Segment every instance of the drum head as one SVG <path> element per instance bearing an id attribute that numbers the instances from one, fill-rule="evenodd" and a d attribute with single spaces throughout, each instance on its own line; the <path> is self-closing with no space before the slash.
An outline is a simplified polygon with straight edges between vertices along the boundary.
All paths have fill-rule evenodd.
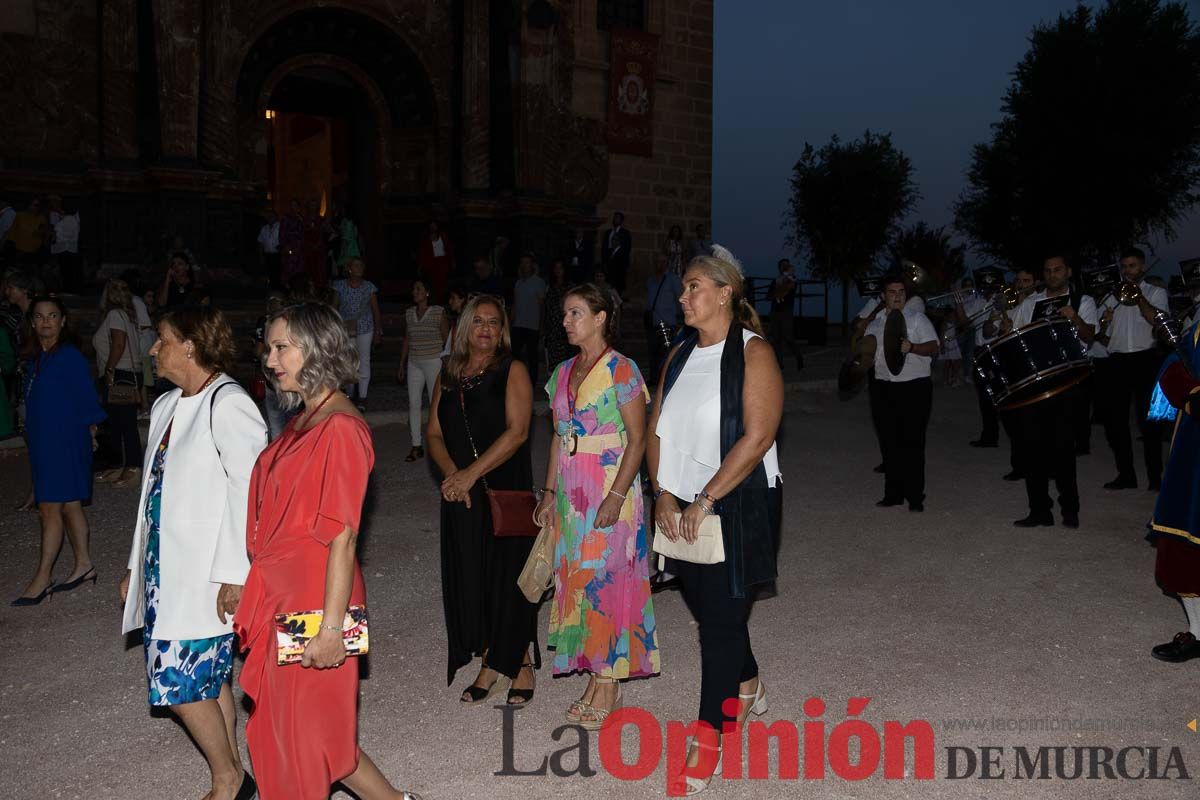
<path id="1" fill-rule="evenodd" d="M 903 369 L 906 359 L 906 354 L 901 351 L 901 341 L 907 337 L 907 325 L 902 311 L 893 310 L 889 313 L 884 327 L 883 344 L 885 361 L 889 371 L 893 376 L 898 376 Z"/>

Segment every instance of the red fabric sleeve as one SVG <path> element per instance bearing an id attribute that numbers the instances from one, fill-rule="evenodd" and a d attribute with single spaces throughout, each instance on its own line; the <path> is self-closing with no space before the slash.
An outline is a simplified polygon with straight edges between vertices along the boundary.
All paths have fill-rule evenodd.
<path id="1" fill-rule="evenodd" d="M 1177 408 L 1183 409 L 1188 402 L 1190 394 L 1200 388 L 1200 384 L 1188 371 L 1182 362 L 1176 361 L 1163 372 L 1159 382 L 1164 395 L 1171 404 Z"/>
<path id="2" fill-rule="evenodd" d="M 360 527 L 363 502 L 374 457 L 370 431 L 363 421 L 346 414 L 335 414 L 327 422 L 314 460 L 320 460 L 321 464 L 317 477 L 318 497 L 316 517 L 311 528 L 313 538 L 327 546 L 347 528 L 357 532 Z"/>

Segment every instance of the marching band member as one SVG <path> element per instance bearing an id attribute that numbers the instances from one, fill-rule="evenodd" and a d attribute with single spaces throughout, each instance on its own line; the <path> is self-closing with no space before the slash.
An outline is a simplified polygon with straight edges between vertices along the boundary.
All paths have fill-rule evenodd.
<path id="1" fill-rule="evenodd" d="M 1196 377 L 1200 372 L 1200 327 L 1193 324 L 1182 337 L 1182 353 L 1170 356 L 1158 382 L 1166 399 L 1180 412 L 1151 526 L 1150 538 L 1157 548 L 1155 577 L 1163 591 L 1178 597 L 1184 607 L 1190 628 L 1177 634 L 1172 641 L 1152 648 L 1152 656 L 1160 660 L 1176 663 L 1200 657 L 1200 381 Z"/>
<path id="2" fill-rule="evenodd" d="M 1159 424 L 1147 421 L 1150 399 L 1162 360 L 1153 332 L 1154 313 L 1168 310 L 1167 291 L 1144 280 L 1146 269 L 1144 252 L 1133 247 L 1121 254 L 1120 263 L 1122 279 L 1141 290 L 1136 305 L 1122 305 L 1110 293 L 1101 324 L 1107 327 L 1109 360 L 1107 366 L 1105 430 L 1119 471 L 1116 478 L 1104 485 L 1104 489 L 1115 490 L 1138 487 L 1133 459 L 1132 442 L 1128 421 L 1130 404 L 1133 403 L 1142 437 L 1148 490 L 1159 490 L 1162 470 L 1162 436 Z"/>
<path id="3" fill-rule="evenodd" d="M 1053 526 L 1053 505 L 1048 490 L 1050 477 L 1055 479 L 1063 525 L 1070 528 L 1079 527 L 1079 499 L 1076 475 L 1076 453 L 1072 415 L 1077 411 L 1073 390 L 1066 391 L 1018 410 L 1019 444 L 1018 462 L 1024 473 L 1030 512 L 1026 517 L 1014 522 L 1017 527 Z M 1053 255 L 1043 262 L 1045 289 L 1030 296 L 1016 309 L 1010 327 L 1019 329 L 1035 322 L 1035 315 L 1045 314 L 1053 306 L 1042 301 L 1066 298 L 1065 304 L 1050 313 L 1072 321 L 1083 343 L 1090 346 L 1094 338 L 1097 315 L 1096 303 L 1090 296 L 1077 294 L 1071 290 L 1072 269 L 1062 255 Z"/>
<path id="4" fill-rule="evenodd" d="M 901 352 L 905 354 L 904 366 L 898 375 L 893 375 L 888 368 L 882 340 L 888 315 L 876 313 L 865 334 L 876 338 L 875 374 L 880 388 L 880 426 L 885 470 L 885 494 L 877 505 L 883 507 L 899 505 L 907 501 L 911 512 L 924 511 L 926 432 L 930 416 L 932 396 L 931 363 L 939 348 L 939 337 L 930 320 L 914 305 L 906 306 L 909 288 L 902 278 L 896 276 L 885 279 L 883 307 L 889 312 L 898 311 L 904 314 L 908 335 L 901 343 Z"/>
<path id="5" fill-rule="evenodd" d="M 1019 431 L 1019 414 L 1010 411 L 997 414 L 1010 444 L 1010 471 L 1003 476 L 1003 481 L 1024 481 L 1024 472 L 1020 464 L 1021 453 Z M 984 334 L 993 341 L 1005 332 L 1012 329 L 1012 324 L 1019 309 L 1019 303 L 1018 306 L 1000 311 L 986 322 L 983 327 Z M 1022 302 L 1036 290 L 1036 279 L 1033 269 L 1026 265 L 1015 269 L 1013 286 Z M 990 406 L 991 401 L 989 396 L 988 401 Z"/>
<path id="6" fill-rule="evenodd" d="M 974 327 L 974 346 L 970 362 L 964 361 L 964 370 L 975 386 L 982 425 L 980 436 L 969 443 L 971 447 L 984 448 L 999 447 L 999 418 L 983 381 L 975 380 L 974 369 L 975 356 L 980 353 L 982 347 L 997 339 L 1000 333 L 994 323 L 989 327 L 987 323 L 993 319 L 997 313 L 1003 313 L 1003 306 L 997 311 L 994 307 L 997 295 L 993 284 L 987 283 L 985 272 L 1001 272 L 992 268 L 977 271 L 980 278 L 979 284 L 984 290 L 969 299 L 956 294 L 955 314 L 960 330 L 970 326 Z"/>
<path id="7" fill-rule="evenodd" d="M 879 284 L 880 278 L 872 276 L 861 280 L 859 292 L 865 296 L 865 303 L 853 323 L 855 338 L 865 336 L 868 328 L 880 313 L 885 310 L 883 286 Z M 883 402 L 881 398 L 881 385 L 873 366 L 868 370 L 867 378 L 868 399 L 872 423 L 881 454 L 881 463 L 873 470 L 878 473 L 884 473 L 882 424 Z M 914 310 L 924 314 L 924 300 L 912 292 L 905 304 L 905 311 Z M 863 291 L 864 287 L 874 289 L 878 286 L 878 293 Z"/>

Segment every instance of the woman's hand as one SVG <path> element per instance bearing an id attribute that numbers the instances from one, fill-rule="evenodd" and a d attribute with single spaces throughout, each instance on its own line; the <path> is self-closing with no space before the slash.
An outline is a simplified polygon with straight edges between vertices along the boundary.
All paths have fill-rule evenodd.
<path id="1" fill-rule="evenodd" d="M 406 373 L 406 368 L 404 364 L 401 364 L 396 373 L 396 378 L 397 382 L 402 384 L 405 383 Z"/>
<path id="2" fill-rule="evenodd" d="M 128 569 L 125 575 L 120 582 L 118 586 L 118 591 L 121 602 L 125 603 L 127 599 L 127 596 L 131 579 L 131 571 Z"/>
<path id="3" fill-rule="evenodd" d="M 216 604 L 218 617 L 224 625 L 227 621 L 227 615 L 230 617 L 235 614 L 239 605 L 243 587 L 240 585 L 223 584 L 219 590 Z"/>
<path id="4" fill-rule="evenodd" d="M 381 328 L 375 328 L 373 336 L 373 345 L 378 346 L 382 342 L 383 334 Z"/>
<path id="5" fill-rule="evenodd" d="M 656 524 L 656 533 L 660 533 L 673 542 L 678 540 L 679 534 L 676 517 L 679 513 L 678 503 L 675 497 L 669 493 L 664 493 L 655 501 L 654 510 L 654 520 Z"/>
<path id="6" fill-rule="evenodd" d="M 695 543 L 698 537 L 701 524 L 708 515 L 698 502 L 690 505 L 684 510 L 680 519 L 679 534 L 688 544 Z"/>
<path id="7" fill-rule="evenodd" d="M 340 631 L 335 631 L 322 627 L 317 635 L 310 640 L 306 646 L 301 663 L 302 667 L 309 668 L 323 669 L 336 668 L 346 661 L 346 651 Z"/>
<path id="8" fill-rule="evenodd" d="M 594 523 L 595 528 L 600 529 L 608 528 L 614 525 L 619 517 L 621 509 L 625 501 L 620 495 L 610 492 L 602 502 L 597 512 Z"/>
<path id="9" fill-rule="evenodd" d="M 545 491 L 534 512 L 534 522 L 540 527 L 549 527 L 553 522 L 553 515 L 555 511 L 555 501 L 556 495 L 550 491 Z"/>
<path id="10" fill-rule="evenodd" d="M 467 508 L 471 508 L 470 491 L 477 480 L 470 467 L 457 471 L 447 476 L 442 483 L 441 487 L 443 497 L 450 502 L 464 502 Z"/>

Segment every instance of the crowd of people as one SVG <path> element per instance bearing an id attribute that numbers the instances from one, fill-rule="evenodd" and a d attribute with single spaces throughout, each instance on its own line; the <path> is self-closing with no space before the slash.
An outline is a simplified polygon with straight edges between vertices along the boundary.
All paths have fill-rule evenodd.
<path id="1" fill-rule="evenodd" d="M 1108 281 L 1077 276 L 1067 256 L 1051 252 L 1039 268 L 1017 267 L 1011 286 L 995 280 L 955 290 L 950 309 L 932 310 L 913 291 L 912 276 L 897 271 L 882 278 L 880 298 L 869 298 L 856 323 L 856 333 L 875 339 L 874 363 L 868 374 L 868 403 L 883 462 L 875 469 L 885 475 L 882 507 L 908 504 L 909 511 L 924 511 L 926 434 L 932 406 L 932 362 L 938 355 L 962 362 L 964 379 L 976 384 L 982 431 L 969 445 L 976 448 L 999 448 L 1001 429 L 1011 441 L 1010 470 L 1002 479 L 1025 482 L 1028 513 L 1012 523 L 1018 528 L 1055 526 L 1050 483 L 1054 481 L 1061 525 L 1080 529 L 1082 500 L 1077 478 L 1077 458 L 1090 455 L 1092 426 L 1101 426 L 1112 454 L 1117 476 L 1096 489 L 1118 491 L 1144 488 L 1158 495 L 1149 538 L 1157 545 L 1156 579 L 1161 589 L 1181 600 L 1190 626 L 1171 641 L 1151 648 L 1153 657 L 1176 663 L 1200 656 L 1200 518 L 1200 469 L 1197 464 L 1196 421 L 1200 408 L 1193 400 L 1200 388 L 1200 362 L 1196 362 L 1200 274 L 1185 274 L 1184 309 L 1173 314 L 1162 280 L 1147 276 L 1146 254 L 1136 247 L 1123 251 Z M 1046 323 L 1058 324 L 1050 351 L 1042 352 L 1032 339 L 1014 359 L 990 352 Z M 904 321 L 897 351 L 884 346 L 894 314 Z M 1134 461 L 1131 415 L 1142 443 L 1144 485 Z M 1173 441 L 1164 472 L 1163 443 Z M 1024 394 L 1007 401 L 1007 392 L 1024 386 Z M 898 353 L 902 362 L 898 370 L 887 361 Z M 960 334 L 967 337 L 972 347 L 960 346 Z M 931 318 L 940 318 L 942 335 Z"/>
<path id="2" fill-rule="evenodd" d="M 505 242 L 475 260 L 469 283 L 456 279 L 450 239 L 433 223 L 421 248 L 422 276 L 412 284 L 397 378 L 409 386 L 410 463 L 428 458 L 437 475 L 448 686 L 465 666 L 476 670 L 458 702 L 480 705 L 502 691 L 509 707 L 533 704 L 544 642 L 554 676 L 580 676 L 580 694 L 560 714 L 585 729 L 596 730 L 624 703 L 629 681 L 659 677 L 663 668 L 651 576 L 659 548 L 675 553 L 668 565 L 697 624 L 701 656 L 698 708 L 685 764 L 669 781 L 686 795 L 704 792 L 719 769 L 724 726 L 767 711 L 767 691 L 752 646 L 749 621 L 757 590 L 777 577 L 783 479 L 775 440 L 782 420 L 784 351 L 802 362 L 791 336 L 797 280 L 785 259 L 771 287 L 770 341 L 750 298 L 739 261 L 698 227 L 691 243 L 673 228 L 644 288 L 651 375 L 623 351 L 619 333 L 632 237 L 619 213 L 601 239 L 601 261 L 579 235 L 544 275 L 535 253 L 524 252 L 510 281 L 503 274 Z M 28 607 L 96 580 L 85 513 L 95 481 L 140 488 L 127 571 L 119 583 L 125 633 L 141 629 L 149 705 L 172 710 L 199 748 L 211 772 L 211 798 L 324 798 L 338 781 L 363 798 L 414 798 L 393 786 L 358 745 L 356 648 L 370 608 L 356 549 L 375 452 L 366 411 L 373 349 L 384 334 L 378 295 L 357 245 L 310 270 L 286 217 L 278 222 L 279 277 L 288 288 L 272 290 L 254 332 L 255 380 L 246 388 L 233 377 L 239 349 L 228 320 L 196 279 L 192 254 L 176 246 L 159 287 L 145 291 L 134 274 L 108 280 L 102 292 L 91 365 L 78 347 L 65 303 L 25 270 L 4 277 L 14 357 L 0 348 L 0 367 L 20 360 L 15 393 L 22 410 L 42 542 L 37 570 L 13 605 Z M 1145 279 L 1145 256 L 1132 248 L 1121 258 L 1122 279 L 1138 288 L 1136 298 L 1081 293 L 1065 256 L 1049 255 L 1038 272 L 1018 269 L 1011 295 L 998 285 L 959 295 L 943 314 L 927 308 L 904 275 L 889 275 L 858 317 L 857 333 L 877 341 L 868 393 L 885 476 L 882 506 L 926 507 L 925 450 L 935 357 L 968 363 L 999 338 L 1051 316 L 1065 322 L 1097 364 L 1089 380 L 1017 409 L 998 411 L 988 386 L 976 376 L 983 432 L 973 447 L 997 447 L 1001 428 L 1012 439 L 1012 480 L 1025 480 L 1030 508 L 1018 527 L 1054 525 L 1048 481 L 1056 481 L 1062 525 L 1081 525 L 1074 459 L 1088 450 L 1093 408 L 1112 448 L 1118 474 L 1105 490 L 1137 488 L 1128 420 L 1133 407 L 1141 430 L 1148 489 L 1161 490 L 1152 526 L 1159 584 L 1182 599 L 1191 627 L 1152 652 L 1168 662 L 1200 658 L 1200 533 L 1197 505 L 1197 328 L 1193 319 L 1181 350 L 1169 356 L 1154 335 L 1167 298 Z M 551 533 L 552 592 L 532 601 L 518 580 L 535 553 L 538 527 Z M 541 386 L 550 405 L 551 425 L 546 472 L 536 486 L 531 449 L 534 398 Z M 231 682 L 235 651 L 247 653 L 239 681 L 252 708 L 244 731 L 252 764 L 241 763 Z M 1181 419 L 1164 473 L 1161 430 L 1150 414 L 1155 386 Z M 883 345 L 897 313 L 904 321 L 899 370 Z M 74 566 L 62 584 L 52 578 L 64 537 L 72 544 Z M 92 478 L 101 423 L 106 426 L 111 468 Z M 138 433 L 139 409 L 149 411 L 145 448 Z M 534 527 L 513 517 L 513 508 L 532 509 Z M 538 610 L 549 603 L 549 627 L 538 631 Z"/>
<path id="3" fill-rule="evenodd" d="M 263 367 L 263 395 L 233 378 L 238 349 L 231 326 L 196 281 L 188 253 L 179 250 L 157 289 L 142 293 L 122 277 L 103 286 L 91 366 L 74 340 L 66 306 L 22 272 L 9 275 L 4 288 L 18 318 L 24 427 L 42 530 L 41 557 L 33 578 L 13 605 L 30 606 L 99 578 L 88 552 L 87 504 L 95 481 L 141 487 L 127 571 L 119 583 L 125 632 L 142 631 L 149 705 L 173 711 L 207 760 L 214 798 L 324 797 L 337 781 L 364 797 L 401 797 L 357 745 L 357 669 L 348 660 L 346 629 L 365 623 L 366 590 L 354 555 L 367 479 L 374 461 L 371 433 L 361 415 L 371 371 L 363 364 L 382 331 L 376 290 L 356 257 L 323 293 L 301 277 L 288 295 L 270 294 L 267 314 L 256 324 L 255 353 Z M 688 326 L 666 354 L 654 398 L 636 362 L 617 350 L 618 293 L 613 285 L 568 283 L 568 259 L 556 260 L 545 282 L 531 254 L 523 257 L 514 301 L 450 286 L 447 306 L 434 305 L 425 280 L 414 281 L 400 367 L 414 397 L 410 461 L 428 455 L 441 476 L 442 560 L 449 680 L 474 660 L 479 668 L 460 700 L 478 704 L 505 688 L 510 706 L 533 703 L 541 654 L 537 606 L 517 586 L 534 538 L 509 534 L 489 503 L 497 491 L 536 495 L 535 521 L 553 532 L 554 589 L 546 641 L 555 675 L 583 674 L 588 680 L 564 716 L 593 731 L 620 705 L 625 681 L 659 675 L 661 664 L 650 581 L 653 526 L 667 540 L 694 544 L 706 519 L 716 517 L 748 560 L 677 567 L 676 575 L 700 626 L 704 664 L 699 717 L 703 722 L 678 781 L 692 794 L 712 780 L 721 723 L 765 710 L 765 685 L 759 682 L 747 625 L 755 587 L 774 578 L 780 518 L 780 475 L 773 441 L 781 416 L 782 378 L 731 253 L 698 257 L 663 290 L 678 309 L 659 303 L 660 321 Z M 561 354 L 545 384 L 554 428 L 544 486 L 535 489 L 530 448 L 535 372 L 522 359 L 552 324 L 562 332 L 545 340 Z M 245 730 L 254 776 L 238 756 L 236 708 L 230 684 L 235 650 L 248 651 L 240 681 L 252 708 Z M 296 615 L 299 667 L 276 656 L 277 614 Z M 106 423 L 114 465 L 94 477 L 92 464 L 99 424 Z M 65 534 L 74 549 L 74 568 L 62 584 L 51 577 Z M 144 449 L 138 433 L 138 412 L 151 382 L 157 385 Z M 428 392 L 432 412 L 423 426 L 419 407 Z M 721 702 L 737 694 L 742 702 L 733 711 Z M 322 726 L 298 724 L 318 712 Z"/>

